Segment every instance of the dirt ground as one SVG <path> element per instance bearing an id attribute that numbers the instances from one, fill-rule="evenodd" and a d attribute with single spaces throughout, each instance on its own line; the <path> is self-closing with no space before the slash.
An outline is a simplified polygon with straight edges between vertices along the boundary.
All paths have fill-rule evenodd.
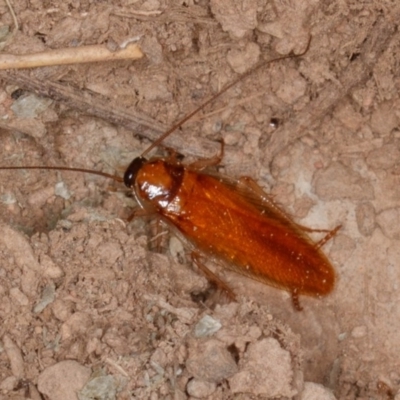
<path id="1" fill-rule="evenodd" d="M 218 297 L 204 302 L 193 294 L 207 291 L 208 282 L 191 264 L 188 249 L 164 226 L 161 231 L 150 217 L 125 222 L 135 201 L 121 185 L 97 176 L 61 171 L 0 171 L 0 399 L 78 399 L 116 399 L 261 399 L 284 398 L 315 399 L 400 399 L 400 135 L 399 6 L 395 0 L 303 0 L 200 0 L 38 1 L 12 0 L 20 26 L 16 33 L 7 3 L 0 4 L 0 45 L 4 53 L 22 54 L 56 48 L 105 43 L 110 49 L 137 40 L 146 56 L 141 60 L 49 67 L 0 75 L 0 145 L 2 166 L 44 165 L 82 167 L 122 175 L 125 167 L 165 130 L 258 61 L 304 51 L 311 35 L 310 49 L 301 57 L 277 61 L 254 73 L 189 121 L 165 142 L 189 160 L 215 155 L 222 137 L 227 148 L 219 172 L 232 177 L 251 176 L 300 224 L 314 228 L 343 228 L 324 248 L 338 275 L 334 293 L 322 299 L 300 297 L 304 311 L 294 311 L 289 294 L 243 277 L 216 266 L 215 270 L 235 291 L 238 301 L 229 303 Z M 53 83 L 79 95 L 69 102 L 61 101 L 58 94 L 47 87 Z M 147 117 L 133 130 L 128 119 L 137 112 Z M 89 101 L 98 112 L 88 112 L 77 100 Z M 119 123 L 101 108 L 125 115 Z M 28 84 L 38 82 L 36 94 Z"/>

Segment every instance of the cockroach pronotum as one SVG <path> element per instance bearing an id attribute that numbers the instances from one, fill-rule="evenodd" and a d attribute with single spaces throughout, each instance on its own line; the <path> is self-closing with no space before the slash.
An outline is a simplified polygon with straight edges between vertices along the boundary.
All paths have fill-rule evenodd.
<path id="1" fill-rule="evenodd" d="M 132 189 L 140 208 L 140 212 L 134 212 L 131 218 L 141 215 L 155 214 L 163 221 L 170 225 L 193 246 L 192 259 L 217 285 L 233 296 L 231 290 L 199 261 L 201 253 L 219 261 L 228 268 L 248 277 L 290 292 L 296 309 L 301 310 L 298 295 L 304 295 L 319 297 L 329 294 L 335 286 L 335 272 L 330 262 L 320 248 L 338 231 L 340 225 L 327 233 L 321 241 L 314 243 L 304 232 L 313 230 L 302 227 L 291 220 L 252 179 L 245 177 L 238 180 L 234 180 L 206 171 L 207 167 L 216 166 L 222 159 L 224 146 L 222 142 L 220 155 L 197 161 L 187 165 L 179 161 L 175 153 L 170 150 L 167 157 L 144 158 L 147 154 L 184 123 L 234 85 L 267 63 L 291 57 L 298 57 L 304 54 L 307 50 L 301 54 L 285 56 L 259 64 L 228 85 L 215 95 L 168 130 L 128 166 L 123 178 L 98 171 L 76 168 L 48 166 L 7 166 L 0 169 L 42 169 L 63 170 L 90 173 L 106 177 L 125 184 L 128 188 Z"/>

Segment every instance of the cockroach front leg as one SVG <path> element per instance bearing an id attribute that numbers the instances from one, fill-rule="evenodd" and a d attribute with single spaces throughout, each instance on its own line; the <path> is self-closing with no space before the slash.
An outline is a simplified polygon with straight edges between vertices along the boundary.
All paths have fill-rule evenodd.
<path id="1" fill-rule="evenodd" d="M 201 270 L 208 280 L 225 294 L 226 294 L 230 301 L 234 301 L 237 299 L 232 289 L 222 280 L 213 272 L 200 261 L 200 255 L 194 251 L 191 254 L 192 260 L 200 270 Z"/>
<path id="2" fill-rule="evenodd" d="M 190 164 L 189 165 L 190 168 L 195 170 L 200 171 L 208 167 L 216 166 L 220 164 L 223 158 L 224 154 L 224 142 L 222 139 L 220 142 L 221 144 L 220 153 L 215 155 L 213 157 L 200 159 L 195 161 Z"/>
<path id="3" fill-rule="evenodd" d="M 179 163 L 179 159 L 181 156 L 176 150 L 170 147 L 164 146 L 162 146 L 163 148 L 167 153 L 166 161 L 172 164 L 176 164 Z"/>
<path id="4" fill-rule="evenodd" d="M 145 210 L 147 209 L 136 207 L 138 208 L 134 208 L 131 214 L 127 219 L 128 222 L 131 222 L 134 218 L 141 217 L 146 217 L 158 215 L 155 211 L 149 210 Z"/>
<path id="5" fill-rule="evenodd" d="M 160 217 L 153 218 L 151 222 L 155 224 L 150 226 L 155 229 L 155 233 L 151 239 L 150 238 L 149 244 L 151 243 L 152 244 L 150 248 L 150 249 L 154 250 L 158 253 L 161 253 L 163 246 L 163 242 L 165 246 L 165 235 L 169 233 L 168 229 L 162 229 L 166 227 L 165 226 L 162 221 Z M 154 241 L 154 246 L 153 244 Z"/>
<path id="6" fill-rule="evenodd" d="M 166 232 L 161 232 L 162 222 L 160 218 L 159 219 L 159 214 L 155 211 L 149 210 L 142 208 L 136 207 L 131 214 L 127 219 L 128 223 L 132 221 L 134 219 L 138 217 L 150 217 L 155 218 L 156 227 L 155 225 L 156 233 L 156 235 L 150 240 L 155 243 L 154 249 L 155 247 L 156 252 L 161 252 L 162 244 L 162 237 Z"/>

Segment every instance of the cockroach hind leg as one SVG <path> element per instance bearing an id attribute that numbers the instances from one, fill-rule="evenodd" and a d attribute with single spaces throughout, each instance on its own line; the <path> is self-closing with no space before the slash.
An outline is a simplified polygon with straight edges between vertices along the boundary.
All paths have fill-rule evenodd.
<path id="1" fill-rule="evenodd" d="M 190 168 L 195 170 L 200 171 L 208 167 L 211 167 L 216 166 L 220 164 L 223 158 L 224 154 L 224 149 L 225 145 L 223 140 L 220 140 L 221 146 L 219 154 L 217 154 L 209 158 L 204 158 L 197 160 L 193 162 L 189 165 Z"/>
<path id="2" fill-rule="evenodd" d="M 294 289 L 291 293 L 292 303 L 296 311 L 302 311 L 303 309 L 303 308 L 300 304 L 298 289 Z"/>
<path id="3" fill-rule="evenodd" d="M 333 229 L 329 231 L 328 232 L 320 241 L 315 244 L 315 248 L 318 249 L 320 248 L 332 238 L 334 237 L 341 228 L 343 226 L 339 225 Z"/>
<path id="4" fill-rule="evenodd" d="M 193 251 L 191 255 L 192 260 L 196 265 L 202 272 L 211 284 L 217 287 L 221 291 L 225 294 L 230 301 L 236 301 L 236 297 L 232 289 L 222 280 L 213 272 L 200 261 L 200 256 L 197 252 Z"/>

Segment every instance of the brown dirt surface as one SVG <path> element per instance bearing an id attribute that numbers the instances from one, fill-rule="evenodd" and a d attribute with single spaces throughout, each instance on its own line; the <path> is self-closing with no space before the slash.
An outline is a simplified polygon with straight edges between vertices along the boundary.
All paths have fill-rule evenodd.
<path id="1" fill-rule="evenodd" d="M 390 399 L 400 395 L 400 290 L 400 105 L 399 4 L 390 0 L 297 1 L 227 0 L 124 0 L 104 2 L 12 0 L 20 26 L 16 33 L 7 3 L 0 4 L 0 45 L 4 53 L 21 54 L 55 48 L 100 44 L 113 48 L 130 41 L 138 41 L 146 56 L 142 60 L 54 67 L 0 73 L 0 126 L 1 166 L 50 165 L 89 168 L 117 175 L 162 132 L 259 61 L 303 51 L 311 35 L 310 50 L 301 57 L 273 62 L 245 79 L 171 135 L 165 143 L 190 160 L 215 155 L 222 137 L 227 147 L 218 171 L 231 177 L 251 176 L 300 224 L 317 229 L 343 227 L 323 248 L 339 276 L 334 292 L 322 299 L 300 297 L 303 312 L 294 311 L 289 294 L 215 266 L 216 273 L 234 289 L 238 300 L 230 303 L 218 294 L 205 302 L 193 293 L 207 293 L 209 283 L 191 264 L 188 247 L 150 217 L 126 221 L 135 200 L 120 185 L 97 176 L 61 171 L 0 171 L 0 399 L 111 399 L 260 399 L 285 398 Z M 54 88 L 66 89 L 66 102 Z M 143 120 L 132 122 L 138 112 Z"/>

